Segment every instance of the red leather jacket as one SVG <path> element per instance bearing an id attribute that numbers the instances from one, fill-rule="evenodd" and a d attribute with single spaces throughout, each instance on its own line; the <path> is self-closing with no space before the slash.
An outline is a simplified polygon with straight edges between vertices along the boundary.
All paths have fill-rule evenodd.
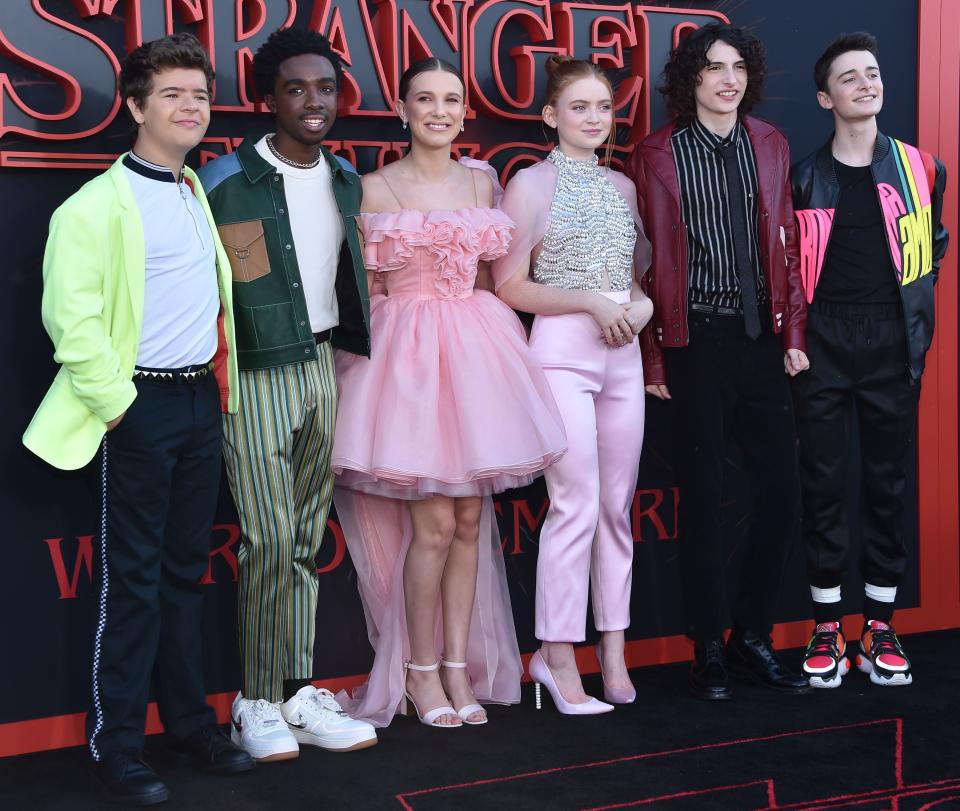
<path id="1" fill-rule="evenodd" d="M 639 212 L 652 247 L 652 262 L 640 285 L 654 303 L 654 316 L 640 336 L 646 385 L 666 384 L 662 349 L 687 346 L 689 340 L 687 320 L 688 286 L 686 228 L 682 218 L 678 178 L 670 139 L 675 127 L 671 124 L 651 134 L 635 148 L 624 170 L 637 186 Z M 753 148 L 758 176 L 759 249 L 774 332 L 780 334 L 784 348 L 805 349 L 806 308 L 795 229 L 789 170 L 790 164 L 788 143 L 781 132 L 762 120 L 747 116 L 742 120 Z"/>

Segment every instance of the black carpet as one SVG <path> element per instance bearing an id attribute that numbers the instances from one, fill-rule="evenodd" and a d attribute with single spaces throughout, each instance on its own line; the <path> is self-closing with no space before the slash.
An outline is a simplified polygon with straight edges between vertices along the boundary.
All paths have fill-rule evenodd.
<path id="1" fill-rule="evenodd" d="M 561 717 L 546 697 L 543 711 L 535 711 L 529 684 L 520 707 L 491 707 L 489 725 L 451 730 L 431 730 L 403 717 L 381 732 L 378 746 L 358 753 L 334 754 L 306 747 L 298 760 L 258 766 L 252 773 L 232 778 L 204 776 L 177 758 L 158 737 L 148 739 L 148 760 L 172 788 L 173 799 L 161 808 L 217 810 L 272 809 L 592 809 L 635 808 L 678 809 L 859 809 L 863 811 L 960 810 L 960 719 L 955 694 L 960 682 L 960 630 L 906 637 L 903 641 L 914 666 L 914 686 L 886 689 L 873 686 L 863 674 L 852 670 L 841 688 L 788 698 L 762 688 L 738 685 L 733 702 L 700 702 L 685 693 L 687 664 L 634 670 L 639 703 L 600 717 Z M 0 760 L 0 809 L 94 809 L 108 805 L 90 768 L 84 748 Z M 599 690 L 599 676 L 585 678 L 587 690 Z M 799 650 L 785 656 L 790 665 L 798 665 Z"/>

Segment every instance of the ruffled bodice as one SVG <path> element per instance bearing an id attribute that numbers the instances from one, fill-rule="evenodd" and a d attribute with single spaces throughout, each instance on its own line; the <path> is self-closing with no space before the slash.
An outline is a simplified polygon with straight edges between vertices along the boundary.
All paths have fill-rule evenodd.
<path id="1" fill-rule="evenodd" d="M 452 497 L 485 495 L 524 485 L 566 449 L 562 424 L 544 375 L 529 352 L 523 327 L 511 309 L 486 289 L 473 290 L 479 261 L 500 257 L 507 251 L 514 225 L 510 218 L 494 208 L 423 211 L 407 210 L 360 215 L 367 269 L 378 274 L 370 298 L 372 352 L 369 359 L 347 353 L 336 355 L 340 400 L 331 465 L 342 487 L 398 498 L 421 498 L 437 493 Z"/>
<path id="2" fill-rule="evenodd" d="M 359 215 L 359 226 L 364 238 L 364 259 L 367 269 L 376 272 L 376 288 L 382 286 L 388 296 L 412 295 L 422 299 L 462 299 L 472 295 L 479 261 L 493 260 L 506 254 L 514 227 L 513 220 L 495 208 L 464 208 L 453 210 L 433 210 L 426 212 L 411 209 Z"/>

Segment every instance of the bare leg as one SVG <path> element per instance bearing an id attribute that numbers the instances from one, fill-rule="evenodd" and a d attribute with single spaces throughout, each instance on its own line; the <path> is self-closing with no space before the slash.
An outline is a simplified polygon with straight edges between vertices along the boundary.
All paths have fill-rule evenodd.
<path id="1" fill-rule="evenodd" d="M 444 643 L 444 659 L 455 662 L 466 662 L 470 623 L 475 597 L 478 561 L 478 538 L 481 507 L 481 498 L 460 498 L 455 500 L 455 513 L 456 527 L 443 574 L 441 585 Z M 462 707 L 476 702 L 466 669 L 443 668 L 441 672 L 442 682 L 455 707 Z M 471 722 L 478 723 L 486 717 L 485 711 L 478 711 L 467 716 Z"/>
<path id="2" fill-rule="evenodd" d="M 626 668 L 624 657 L 624 646 L 625 642 L 624 631 L 606 631 L 601 635 L 600 647 L 603 669 L 603 681 L 610 687 L 628 689 L 633 687 Z"/>
<path id="3" fill-rule="evenodd" d="M 543 641 L 540 649 L 541 654 L 560 690 L 562 697 L 570 703 L 580 703 L 587 702 L 588 698 L 583 688 L 577 666 L 573 644 L 564 642 L 551 642 Z"/>
<path id="4" fill-rule="evenodd" d="M 440 594 L 440 586 L 456 526 L 453 499 L 442 496 L 434 496 L 427 499 L 408 502 L 413 528 L 413 536 L 404 563 L 404 594 L 411 658 L 415 664 L 430 665 L 436 661 L 435 636 L 436 607 Z M 406 685 L 422 715 L 432 709 L 449 704 L 437 672 L 424 672 L 407 670 Z M 439 717 L 434 723 L 456 725 L 462 722 L 458 715 L 445 714 Z"/>

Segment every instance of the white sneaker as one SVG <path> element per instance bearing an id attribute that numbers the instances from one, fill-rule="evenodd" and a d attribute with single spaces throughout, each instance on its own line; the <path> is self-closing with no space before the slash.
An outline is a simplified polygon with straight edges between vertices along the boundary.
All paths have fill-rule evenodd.
<path id="1" fill-rule="evenodd" d="M 299 754 L 297 739 L 291 734 L 277 705 L 262 699 L 253 700 L 245 699 L 238 693 L 232 705 L 231 741 L 242 748 L 256 761 L 277 761 L 297 758 Z"/>
<path id="2" fill-rule="evenodd" d="M 377 736 L 372 725 L 364 721 L 352 719 L 340 706 L 330 691 L 307 685 L 302 688 L 291 698 L 280 705 L 280 711 L 290 731 L 300 744 L 312 745 L 334 751 L 352 751 L 367 748 L 377 743 Z"/>

